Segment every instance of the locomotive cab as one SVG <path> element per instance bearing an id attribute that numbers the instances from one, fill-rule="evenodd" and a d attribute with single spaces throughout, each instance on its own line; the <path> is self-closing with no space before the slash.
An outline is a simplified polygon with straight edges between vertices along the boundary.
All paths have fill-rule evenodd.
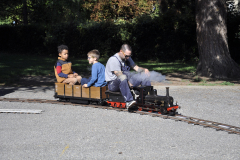
<path id="1" fill-rule="evenodd" d="M 166 87 L 166 96 L 163 96 L 157 95 L 157 90 L 152 88 L 154 87 L 152 86 L 145 86 L 141 87 L 134 87 L 133 89 L 138 91 L 139 92 L 139 96 L 136 99 L 138 107 L 138 110 L 144 110 L 152 112 L 158 112 L 162 114 L 167 114 L 174 115 L 178 107 L 176 104 L 174 107 L 173 102 L 173 97 L 169 96 L 169 87 Z"/>

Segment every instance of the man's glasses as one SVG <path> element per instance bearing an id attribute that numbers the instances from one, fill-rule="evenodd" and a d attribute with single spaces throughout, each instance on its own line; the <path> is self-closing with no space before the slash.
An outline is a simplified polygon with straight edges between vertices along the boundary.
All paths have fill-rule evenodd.
<path id="1" fill-rule="evenodd" d="M 122 50 L 123 55 L 126 57 L 131 57 L 131 55 L 126 55 Z"/>
<path id="2" fill-rule="evenodd" d="M 88 59 L 95 58 L 93 57 L 88 57 Z"/>

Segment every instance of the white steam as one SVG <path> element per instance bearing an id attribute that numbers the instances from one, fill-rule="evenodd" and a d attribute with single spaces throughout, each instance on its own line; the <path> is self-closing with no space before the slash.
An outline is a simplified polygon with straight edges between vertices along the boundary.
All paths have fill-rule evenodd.
<path id="1" fill-rule="evenodd" d="M 151 82 L 161 82 L 165 81 L 165 76 L 158 72 L 154 71 L 150 71 L 149 74 L 145 74 L 144 72 L 140 73 L 134 72 L 129 72 L 128 75 L 128 79 L 139 80 L 143 81 L 145 80 L 149 80 Z"/>

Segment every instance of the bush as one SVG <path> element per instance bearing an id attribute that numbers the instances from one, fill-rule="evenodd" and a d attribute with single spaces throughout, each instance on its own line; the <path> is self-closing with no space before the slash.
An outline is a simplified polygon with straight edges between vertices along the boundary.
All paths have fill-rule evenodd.
<path id="1" fill-rule="evenodd" d="M 42 27 L 30 25 L 28 26 L 0 26 L 0 31 L 1 37 L 0 42 L 2 47 L 3 46 L 1 49 L 3 50 L 19 52 L 26 53 L 38 53 L 43 52 L 45 48 L 44 45 L 44 38 L 46 37 L 45 33 L 45 29 Z"/>
<path id="2" fill-rule="evenodd" d="M 175 8 L 169 8 L 151 15 L 145 15 L 132 19 L 132 22 L 128 22 L 122 19 L 118 19 L 115 23 L 111 22 L 88 22 L 79 24 L 77 23 L 63 23 L 45 27 L 32 25 L 24 26 L 0 26 L 0 32 L 1 36 L 0 40 L 1 46 L 1 50 L 35 54 L 50 55 L 58 56 L 57 46 L 63 44 L 68 45 L 71 57 L 85 58 L 87 53 L 88 52 L 93 49 L 98 49 L 103 57 L 108 57 L 119 51 L 120 48 L 123 43 L 127 43 L 131 45 L 133 49 L 134 60 L 138 60 L 145 61 L 150 60 L 166 62 L 179 60 L 182 61 L 197 61 L 198 53 L 196 38 L 196 28 L 194 10 L 188 7 L 183 7 L 179 15 Z M 239 52 L 240 48 L 240 27 L 240 13 L 228 12 L 228 41 L 230 53 L 233 59 L 240 63 L 240 56 Z M 188 1 L 183 1 L 186 5 Z"/>
<path id="3" fill-rule="evenodd" d="M 53 28 L 49 30 L 46 40 L 46 45 L 48 49 L 48 52 L 52 53 L 57 54 L 57 50 L 56 47 L 61 44 L 65 44 L 69 47 L 69 51 L 71 55 L 72 56 L 76 56 L 81 58 L 85 58 L 87 53 L 91 50 L 93 49 L 97 49 L 101 52 L 101 56 L 109 56 L 118 51 L 122 42 L 119 38 L 118 31 L 118 26 L 117 26 L 110 22 L 102 22 L 100 23 L 95 23 L 94 25 L 84 26 L 79 26 L 75 24 L 63 24 L 52 27 Z"/>
<path id="4" fill-rule="evenodd" d="M 37 53 L 42 50 L 46 49 L 46 52 L 42 52 L 42 54 L 57 56 L 57 46 L 63 44 L 67 45 L 69 48 L 70 57 L 86 58 L 86 53 L 93 49 L 98 49 L 103 57 L 108 57 L 119 51 L 122 44 L 126 43 L 132 46 L 134 59 L 143 61 L 152 60 L 168 61 L 183 60 L 190 60 L 197 56 L 197 48 L 195 28 L 195 22 L 193 17 L 174 16 L 174 12 L 170 11 L 167 13 L 159 16 L 153 17 L 145 15 L 134 19 L 132 23 L 124 21 L 115 23 L 111 22 L 92 22 L 83 24 L 69 23 L 64 23 L 53 26 L 49 26 L 44 28 L 39 26 L 31 26 L 1 27 L 0 31 L 7 37 L 1 41 L 4 45 L 4 50 L 12 50 L 24 52 L 30 52 Z"/>

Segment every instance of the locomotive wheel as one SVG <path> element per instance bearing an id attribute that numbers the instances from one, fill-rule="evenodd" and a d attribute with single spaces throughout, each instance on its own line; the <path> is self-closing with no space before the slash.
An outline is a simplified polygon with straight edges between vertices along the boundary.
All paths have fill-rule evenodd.
<path id="1" fill-rule="evenodd" d="M 67 100 L 64 98 L 59 98 L 60 103 L 61 102 L 65 102 Z"/>
<path id="2" fill-rule="evenodd" d="M 165 113 L 166 115 L 168 111 L 166 110 L 168 109 L 163 108 L 160 109 L 161 114 L 165 115 Z"/>
<path id="3" fill-rule="evenodd" d="M 126 103 L 121 103 L 121 108 L 125 109 L 126 107 Z"/>
<path id="4" fill-rule="evenodd" d="M 124 105 L 120 104 L 119 108 L 123 108 L 123 106 Z"/>
<path id="5" fill-rule="evenodd" d="M 110 104 L 111 107 L 114 107 L 114 103 L 112 101 Z"/>
<path id="6" fill-rule="evenodd" d="M 175 115 L 175 111 L 171 111 L 169 114 L 170 116 L 174 116 Z"/>
<path id="7" fill-rule="evenodd" d="M 105 104 L 105 102 L 103 101 L 99 101 L 98 104 L 102 106 L 106 105 Z"/>

